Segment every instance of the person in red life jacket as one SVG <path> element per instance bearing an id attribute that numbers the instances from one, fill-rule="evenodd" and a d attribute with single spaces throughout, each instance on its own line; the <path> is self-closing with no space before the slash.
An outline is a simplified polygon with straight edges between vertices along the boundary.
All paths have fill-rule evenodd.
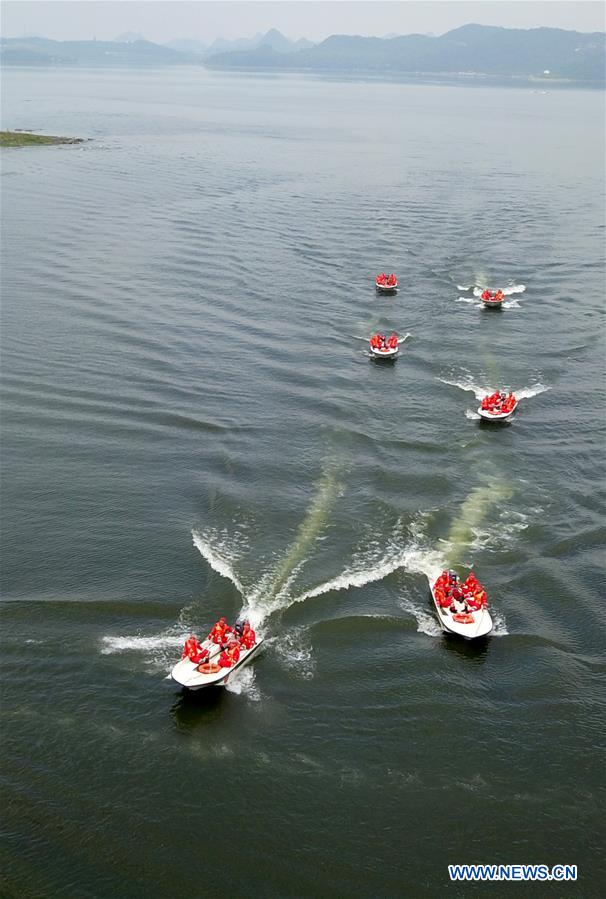
<path id="1" fill-rule="evenodd" d="M 218 664 L 223 668 L 228 668 L 232 667 L 233 661 L 231 657 L 225 649 L 220 654 L 218 660 Z"/>
<path id="2" fill-rule="evenodd" d="M 478 583 L 477 579 L 472 571 L 466 579 L 463 585 L 464 591 L 473 594 L 478 587 Z"/>
<path id="3" fill-rule="evenodd" d="M 231 635 L 232 631 L 224 617 L 222 617 L 213 627 L 208 636 L 208 639 L 220 646 L 227 642 Z"/>
<path id="4" fill-rule="evenodd" d="M 500 288 L 496 293 L 494 297 L 495 300 L 502 301 L 504 298 L 504 294 L 503 292 Z"/>
<path id="5" fill-rule="evenodd" d="M 451 604 L 449 608 L 451 613 L 456 614 L 466 613 L 468 610 L 467 604 L 465 598 L 461 589 L 458 586 L 453 589 L 452 593 Z"/>
<path id="6" fill-rule="evenodd" d="M 487 596 L 485 590 L 479 584 L 473 595 L 467 599 L 469 607 L 472 611 L 478 611 L 487 607 Z"/>
<path id="7" fill-rule="evenodd" d="M 240 641 L 243 648 L 247 650 L 252 649 L 256 642 L 256 635 L 253 629 L 247 624 L 244 629 Z"/>
<path id="8" fill-rule="evenodd" d="M 448 581 L 448 571 L 443 571 L 439 576 L 436 581 L 434 586 L 438 587 L 444 587 Z"/>
<path id="9" fill-rule="evenodd" d="M 189 658 L 189 660 L 197 664 L 198 664 L 209 656 L 208 650 L 203 649 L 196 636 L 191 634 L 190 637 L 186 640 L 182 654 L 182 658 Z"/>
<path id="10" fill-rule="evenodd" d="M 442 608 L 449 608 L 451 601 L 450 596 L 446 595 L 444 589 L 440 588 L 434 589 L 434 594 L 439 606 Z"/>
<path id="11" fill-rule="evenodd" d="M 397 348 L 398 344 L 398 337 L 396 332 L 392 332 L 387 340 L 387 344 L 386 344 L 389 349 L 393 349 Z"/>
<path id="12" fill-rule="evenodd" d="M 491 294 L 489 290 L 485 289 L 481 295 L 481 299 L 484 300 L 490 300 L 491 298 Z"/>
<path id="13" fill-rule="evenodd" d="M 509 395 L 506 398 L 502 405 L 503 412 L 511 412 L 515 406 L 516 402 L 516 399 L 513 393 L 510 391 Z"/>

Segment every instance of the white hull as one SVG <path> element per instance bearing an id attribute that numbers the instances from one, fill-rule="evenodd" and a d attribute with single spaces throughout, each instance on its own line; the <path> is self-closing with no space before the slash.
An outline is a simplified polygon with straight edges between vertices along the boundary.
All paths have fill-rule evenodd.
<path id="1" fill-rule="evenodd" d="M 502 306 L 503 300 L 481 300 L 485 307 L 490 308 L 499 308 Z"/>
<path id="2" fill-rule="evenodd" d="M 373 357 L 377 359 L 390 359 L 394 358 L 398 355 L 399 351 L 399 345 L 398 347 L 385 349 L 383 350 L 372 347 L 370 347 L 370 351 Z"/>
<path id="3" fill-rule="evenodd" d="M 239 661 L 230 668 L 221 668 L 219 672 L 204 674 L 198 671 L 198 665 L 187 658 L 180 660 L 171 671 L 171 678 L 186 689 L 196 690 L 211 686 L 225 686 L 234 672 L 248 664 L 260 648 L 263 642 L 262 638 L 249 650 L 241 651 Z M 219 655 L 218 651 L 212 660 L 216 662 Z"/>
<path id="4" fill-rule="evenodd" d="M 444 631 L 467 639 L 476 639 L 489 635 L 493 628 L 493 624 L 491 616 L 487 609 L 472 612 L 474 622 L 467 624 L 455 621 L 452 614 L 448 609 L 441 608 L 435 597 L 433 586 L 430 586 L 431 594 L 439 621 Z"/>
<path id="5" fill-rule="evenodd" d="M 375 282 L 376 289 L 380 292 L 389 293 L 395 292 L 398 288 L 398 284 L 392 285 L 391 286 L 385 285 L 381 285 Z"/>
<path id="6" fill-rule="evenodd" d="M 505 421 L 513 415 L 517 408 L 518 402 L 516 401 L 513 407 L 509 412 L 499 413 L 496 414 L 484 409 L 480 406 L 477 411 L 478 415 L 485 421 L 496 422 Z"/>

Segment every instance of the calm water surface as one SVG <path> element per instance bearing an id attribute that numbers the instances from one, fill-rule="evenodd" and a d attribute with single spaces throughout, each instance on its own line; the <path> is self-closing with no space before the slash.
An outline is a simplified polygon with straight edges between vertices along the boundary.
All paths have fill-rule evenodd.
<path id="1" fill-rule="evenodd" d="M 186 69 L 160 72 L 8 70 L 3 79 L 3 125 L 93 138 L 87 145 L 3 151 L 3 593 L 2 728 L 6 896 L 286 897 L 481 896 L 487 887 L 448 883 L 448 862 L 577 864 L 577 884 L 534 884 L 532 894 L 586 898 L 603 896 L 603 722 L 604 718 L 603 465 L 604 110 L 603 94 L 326 81 L 295 76 L 224 75 Z M 267 637 L 267 651 L 226 690 L 188 697 L 165 678 L 190 628 L 202 635 L 221 613 L 233 618 L 244 605 Z M 428 578 L 447 563 L 474 569 L 490 594 L 496 634 L 482 646 L 445 641 L 429 607 Z M 524 396 L 514 422 L 497 430 L 479 426 L 475 393 L 504 384 Z M 409 336 L 395 365 L 372 364 L 363 338 L 392 327 Z M 482 310 L 466 288 L 475 284 L 516 287 L 501 314 Z M 379 270 L 397 271 L 402 286 L 396 298 L 376 298 L 372 279 Z M 494 883 L 491 896 L 512 892 Z"/>

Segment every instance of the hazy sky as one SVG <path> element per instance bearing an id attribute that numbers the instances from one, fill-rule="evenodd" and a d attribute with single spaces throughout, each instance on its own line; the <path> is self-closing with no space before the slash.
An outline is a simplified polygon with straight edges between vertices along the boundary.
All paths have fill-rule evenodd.
<path id="1" fill-rule="evenodd" d="M 164 42 L 176 37 L 196 37 L 208 43 L 217 37 L 247 37 L 275 26 L 290 38 L 306 37 L 317 42 L 334 33 L 374 35 L 420 33 L 441 33 L 470 22 L 521 28 L 547 26 L 588 31 L 605 31 L 605 6 L 601 0 L 474 0 L 342 0 L 277 0 L 273 3 L 254 0 L 168 0 L 110 0 L 2 0 L 1 36 L 11 37 L 32 33 L 56 39 L 111 39 L 126 31 L 139 32 L 151 41 Z"/>

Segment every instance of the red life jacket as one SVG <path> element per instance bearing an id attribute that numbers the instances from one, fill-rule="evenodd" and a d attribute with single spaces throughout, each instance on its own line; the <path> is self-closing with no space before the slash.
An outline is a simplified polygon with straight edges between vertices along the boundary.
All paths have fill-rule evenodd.
<path id="1" fill-rule="evenodd" d="M 248 630 L 243 633 L 241 641 L 242 646 L 246 649 L 251 649 L 255 644 L 256 640 L 256 636 L 254 630 Z"/>

